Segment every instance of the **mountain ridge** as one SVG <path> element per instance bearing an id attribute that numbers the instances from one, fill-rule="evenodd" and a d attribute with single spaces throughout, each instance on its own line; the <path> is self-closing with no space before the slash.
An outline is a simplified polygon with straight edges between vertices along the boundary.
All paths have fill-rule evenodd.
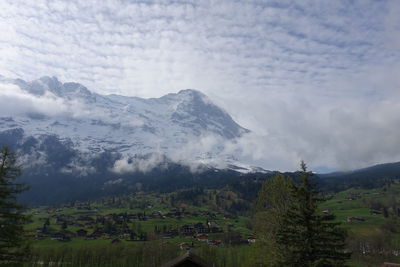
<path id="1" fill-rule="evenodd" d="M 56 134 L 62 136 L 64 132 L 57 132 L 56 126 L 66 124 L 65 117 L 69 115 L 69 122 L 87 119 L 86 124 L 109 126 L 114 130 L 126 129 L 125 136 L 134 135 L 139 131 L 147 132 L 162 138 L 168 138 L 168 143 L 173 144 L 174 137 L 185 139 L 185 135 L 191 135 L 180 143 L 186 142 L 195 136 L 213 134 L 226 139 L 233 139 L 249 132 L 234 121 L 229 114 L 218 107 L 205 95 L 198 91 L 191 89 L 182 90 L 177 93 L 171 93 L 159 98 L 149 98 L 127 97 L 119 95 L 102 95 L 90 92 L 86 87 L 77 83 L 62 83 L 55 77 L 46 76 L 31 82 L 19 80 L 10 81 L 29 94 L 40 99 L 45 99 L 59 103 L 65 110 L 46 112 L 42 110 L 27 112 L 19 116 L 34 120 L 36 124 L 44 120 L 54 120 L 48 125 L 41 125 L 35 128 L 53 128 Z M 139 135 L 131 139 L 141 139 Z M 25 120 L 21 125 L 30 123 Z M 85 130 L 80 127 L 80 131 Z"/>
<path id="2" fill-rule="evenodd" d="M 44 76 L 39 79 L 28 82 L 18 79 L 0 78 L 0 85 L 7 89 L 0 92 L 0 96 L 20 104 L 17 108 L 13 107 L 8 110 L 0 110 L 0 136 L 9 143 L 16 145 L 24 146 L 28 143 L 33 144 L 39 152 L 23 156 L 32 166 L 35 161 L 42 163 L 48 159 L 45 152 L 40 153 L 43 141 L 56 138 L 60 144 L 65 144 L 82 157 L 78 161 L 84 162 L 87 158 L 99 153 L 111 151 L 120 155 L 128 164 L 140 155 L 146 157 L 150 154 L 156 154 L 165 155 L 173 161 L 180 162 L 184 161 L 188 164 L 213 164 L 213 167 L 228 168 L 236 162 L 233 151 L 225 152 L 224 143 L 234 143 L 236 139 L 250 131 L 237 124 L 227 112 L 217 106 L 202 92 L 192 89 L 185 89 L 156 98 L 150 98 L 128 97 L 114 94 L 104 95 L 92 92 L 81 84 L 73 82 L 62 83 L 55 77 Z M 10 141 L 10 133 L 15 133 L 16 140 Z M 243 167 L 242 163 L 236 163 Z M 15 86 L 10 88 L 5 86 Z M 76 168 L 81 169 L 81 165 Z"/>
<path id="3" fill-rule="evenodd" d="M 8 79 L 0 76 L 0 145 L 7 145 L 16 152 L 23 171 L 22 180 L 28 183 L 32 189 L 24 195 L 25 200 L 40 203 L 51 201 L 58 197 L 64 201 L 79 193 L 80 197 L 101 195 L 104 184 L 117 178 L 123 180 L 123 186 L 129 188 L 138 181 L 149 181 L 156 179 L 157 183 L 163 183 L 165 177 L 177 176 L 180 184 L 188 183 L 185 179 L 201 180 L 204 176 L 223 181 L 229 175 L 239 176 L 246 173 L 268 171 L 240 162 L 232 149 L 237 139 L 250 131 L 237 124 L 227 112 L 217 106 L 205 94 L 193 89 L 187 89 L 155 98 L 126 97 L 119 95 L 103 95 L 90 91 L 82 84 L 71 82 L 61 82 L 55 77 L 44 76 L 39 79 L 28 82 L 18 79 Z"/>

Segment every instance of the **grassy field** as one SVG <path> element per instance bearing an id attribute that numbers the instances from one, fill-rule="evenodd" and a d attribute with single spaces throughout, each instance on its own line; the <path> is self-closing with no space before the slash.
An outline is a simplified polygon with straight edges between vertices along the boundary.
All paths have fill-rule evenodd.
<path id="1" fill-rule="evenodd" d="M 335 195 L 330 199 L 321 205 L 321 210 L 328 210 L 336 216 L 336 221 L 342 223 L 342 226 L 347 229 L 349 234 L 353 236 L 371 236 L 381 231 L 381 227 L 387 219 L 381 214 L 371 214 L 370 212 L 372 209 L 368 207 L 367 200 L 371 198 L 384 204 L 388 202 L 390 197 L 395 196 L 399 202 L 400 200 L 400 185 L 395 184 L 389 190 L 385 191 L 382 189 L 373 189 L 369 190 L 363 189 L 352 189 L 340 192 Z M 359 221 L 347 222 L 347 218 L 352 216 L 359 217 L 366 221 Z M 398 238 L 398 235 L 394 235 L 393 238 Z"/>

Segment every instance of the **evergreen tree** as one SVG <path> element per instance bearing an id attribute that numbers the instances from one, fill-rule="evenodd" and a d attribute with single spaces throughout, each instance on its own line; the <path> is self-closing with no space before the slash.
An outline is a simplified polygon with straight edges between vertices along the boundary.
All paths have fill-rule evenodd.
<path id="1" fill-rule="evenodd" d="M 23 224 L 26 222 L 27 218 L 23 213 L 24 207 L 18 204 L 17 203 L 17 195 L 23 191 L 28 190 L 26 186 L 15 181 L 20 174 L 20 168 L 17 167 L 16 162 L 16 158 L 14 154 L 10 152 L 8 148 L 5 147 L 0 150 L 0 265 L 11 266 L 20 264 L 27 255 L 27 247 L 23 248 L 24 238 Z"/>
<path id="2" fill-rule="evenodd" d="M 282 246 L 278 245 L 277 234 L 282 224 L 282 221 L 289 208 L 292 201 L 290 194 L 290 186 L 292 182 L 290 178 L 286 177 L 282 174 L 278 174 L 273 177 L 265 181 L 253 205 L 253 224 L 257 240 L 254 246 L 254 258 L 253 266 L 273 266 L 282 260 Z"/>
<path id="3" fill-rule="evenodd" d="M 387 218 L 389 217 L 389 213 L 387 208 L 385 206 L 383 209 L 383 215 L 386 219 Z"/>
<path id="4" fill-rule="evenodd" d="M 333 215 L 322 215 L 318 209 L 318 204 L 326 200 L 315 188 L 315 184 L 311 181 L 312 173 L 307 171 L 305 163 L 301 161 L 301 175 L 299 184 L 292 183 L 291 196 L 293 200 L 292 204 L 285 214 L 283 221 L 277 236 L 278 242 L 282 248 L 283 260 L 278 264 L 284 266 L 296 266 L 300 267 L 319 266 L 344 266 L 346 260 L 351 255 L 345 252 L 345 240 L 346 234 L 344 230 L 338 227 L 339 223 L 331 222 L 334 218 Z"/>
<path id="5" fill-rule="evenodd" d="M 68 225 L 66 221 L 63 221 L 62 226 L 61 224 L 61 228 L 64 232 L 68 227 Z"/>

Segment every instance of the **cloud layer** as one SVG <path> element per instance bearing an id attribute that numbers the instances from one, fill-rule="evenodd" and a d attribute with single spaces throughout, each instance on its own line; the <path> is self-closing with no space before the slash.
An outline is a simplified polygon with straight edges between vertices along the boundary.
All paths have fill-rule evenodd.
<path id="1" fill-rule="evenodd" d="M 396 1 L 229 1 L 104 1 L 54 1 L 44 0 L 32 1 L 5 0 L 0 2 L 0 74 L 12 78 L 35 79 L 44 75 L 58 76 L 62 81 L 76 81 L 99 93 L 115 93 L 134 96 L 155 97 L 185 88 L 193 88 L 201 90 L 222 106 L 243 126 L 256 133 L 238 141 L 243 154 L 254 162 L 270 169 L 295 169 L 301 157 L 314 168 L 322 166 L 338 169 L 361 167 L 380 162 L 400 160 L 400 152 L 396 151 L 400 139 L 399 108 L 400 66 L 400 3 Z M 4 92 L 0 100 L 6 100 Z"/>

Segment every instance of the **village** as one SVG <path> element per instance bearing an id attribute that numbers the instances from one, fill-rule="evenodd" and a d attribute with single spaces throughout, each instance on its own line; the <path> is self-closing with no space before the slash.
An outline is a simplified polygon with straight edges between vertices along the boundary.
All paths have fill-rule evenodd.
<path id="1" fill-rule="evenodd" d="M 143 210 L 126 210 L 122 212 L 107 212 L 108 210 L 88 202 L 77 202 L 71 205 L 65 205 L 61 207 L 43 207 L 35 209 L 32 215 L 29 237 L 37 242 L 47 241 L 72 243 L 76 240 L 92 241 L 97 240 L 107 240 L 111 243 L 130 242 L 141 242 L 155 240 L 170 240 L 178 245 L 181 250 L 188 250 L 200 243 L 216 246 L 221 246 L 235 244 L 247 245 L 255 242 L 253 235 L 248 231 L 243 233 L 237 230 L 238 218 L 228 214 L 222 214 L 205 210 L 189 210 L 172 208 L 167 212 L 158 211 L 152 204 L 148 204 Z"/>
<path id="2" fill-rule="evenodd" d="M 211 249 L 220 253 L 228 249 L 236 248 L 241 251 L 252 248 L 252 244 L 257 244 L 257 237 L 253 231 L 250 212 L 240 213 L 232 209 L 232 204 L 242 201 L 229 190 L 207 190 L 201 191 L 196 189 L 169 193 L 147 192 L 149 193 L 138 192 L 129 195 L 115 196 L 88 201 L 79 201 L 53 206 L 46 206 L 36 207 L 30 210 L 30 222 L 26 227 L 32 246 L 38 248 L 49 248 L 58 247 L 67 249 L 94 248 L 100 246 L 117 248 L 126 246 L 138 249 L 144 248 L 148 249 L 157 244 L 156 246 L 168 247 L 182 252 L 189 251 L 201 251 L 205 249 Z M 373 224 L 386 218 L 387 214 L 398 214 L 398 210 L 386 204 L 384 192 L 361 190 L 356 189 L 339 193 L 322 206 L 320 212 L 325 215 L 333 218 L 351 231 L 364 231 Z M 365 247 L 365 251 L 372 251 L 373 248 Z"/>

